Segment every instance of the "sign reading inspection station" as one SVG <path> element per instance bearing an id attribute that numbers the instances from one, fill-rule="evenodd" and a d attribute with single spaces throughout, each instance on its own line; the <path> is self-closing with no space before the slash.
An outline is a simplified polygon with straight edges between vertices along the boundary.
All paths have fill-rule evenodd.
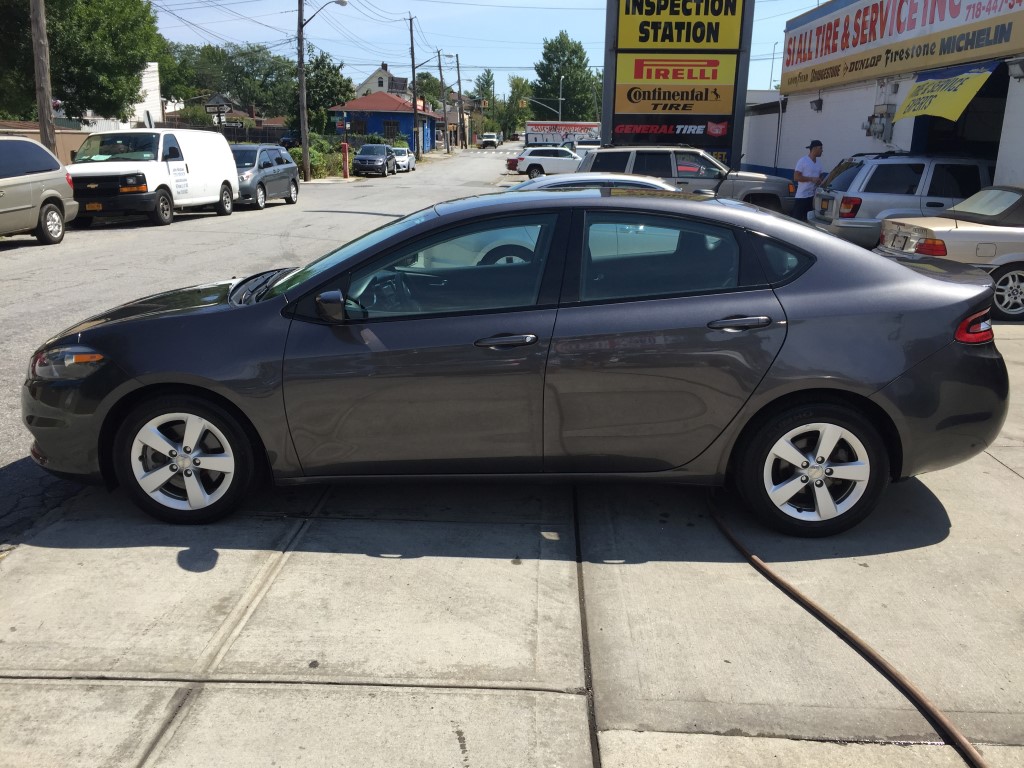
<path id="1" fill-rule="evenodd" d="M 750 0 L 609 0 L 609 40 L 618 40 L 618 47 L 606 52 L 604 135 L 613 144 L 688 144 L 708 149 L 727 161 L 741 138 L 735 118 L 738 100 L 745 97 L 745 88 L 737 89 L 737 83 L 746 77 L 747 62 L 740 56 L 746 20 L 743 13 L 752 11 Z"/>

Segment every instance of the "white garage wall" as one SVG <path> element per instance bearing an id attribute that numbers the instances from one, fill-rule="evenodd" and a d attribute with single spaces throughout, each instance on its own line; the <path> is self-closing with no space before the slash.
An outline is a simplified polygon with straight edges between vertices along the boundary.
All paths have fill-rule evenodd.
<path id="1" fill-rule="evenodd" d="M 995 179 L 995 183 L 1024 186 L 1024 144 L 1021 140 L 1021 127 L 1024 123 L 1024 82 L 1010 77 L 1001 134 Z"/>

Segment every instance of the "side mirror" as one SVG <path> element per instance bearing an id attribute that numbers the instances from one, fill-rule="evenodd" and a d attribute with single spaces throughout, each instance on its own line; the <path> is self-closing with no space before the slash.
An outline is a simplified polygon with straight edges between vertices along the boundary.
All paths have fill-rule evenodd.
<path id="1" fill-rule="evenodd" d="M 181 155 L 180 151 L 177 146 L 172 146 L 165 150 L 164 157 L 164 161 L 180 159 Z"/>
<path id="2" fill-rule="evenodd" d="M 331 290 L 318 294 L 315 299 L 316 310 L 319 317 L 325 321 L 337 323 L 343 322 L 346 318 L 344 308 L 345 301 L 341 290 Z"/>
<path id="3" fill-rule="evenodd" d="M 73 163 L 75 161 L 77 154 L 77 150 L 72 150 L 70 153 L 70 157 Z"/>
<path id="4" fill-rule="evenodd" d="M 269 168 L 273 165 L 271 161 L 265 161 L 259 166 L 263 169 Z"/>

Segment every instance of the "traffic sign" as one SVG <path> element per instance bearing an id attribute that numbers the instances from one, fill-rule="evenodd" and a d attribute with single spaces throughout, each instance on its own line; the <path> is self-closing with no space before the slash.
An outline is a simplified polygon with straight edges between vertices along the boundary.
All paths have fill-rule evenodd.
<path id="1" fill-rule="evenodd" d="M 225 104 L 221 104 L 211 105 L 207 104 L 209 105 L 205 105 L 205 111 L 209 114 L 221 114 L 229 112 L 229 105 Z"/>
<path id="2" fill-rule="evenodd" d="M 236 120 L 227 120 L 222 124 L 226 127 L 240 128 L 243 127 L 242 121 Z"/>

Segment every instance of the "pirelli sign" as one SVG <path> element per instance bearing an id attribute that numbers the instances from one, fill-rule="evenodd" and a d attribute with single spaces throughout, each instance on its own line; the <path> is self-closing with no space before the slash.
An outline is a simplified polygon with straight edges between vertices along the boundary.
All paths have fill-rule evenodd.
<path id="1" fill-rule="evenodd" d="M 647 144 L 686 143 L 710 149 L 726 160 L 741 147 L 745 82 L 749 61 L 744 40 L 749 40 L 753 8 L 753 0 L 610 0 L 608 10 L 609 40 L 617 40 L 619 46 L 607 49 L 605 67 L 605 99 L 602 120 L 602 138 L 614 144 Z"/>

